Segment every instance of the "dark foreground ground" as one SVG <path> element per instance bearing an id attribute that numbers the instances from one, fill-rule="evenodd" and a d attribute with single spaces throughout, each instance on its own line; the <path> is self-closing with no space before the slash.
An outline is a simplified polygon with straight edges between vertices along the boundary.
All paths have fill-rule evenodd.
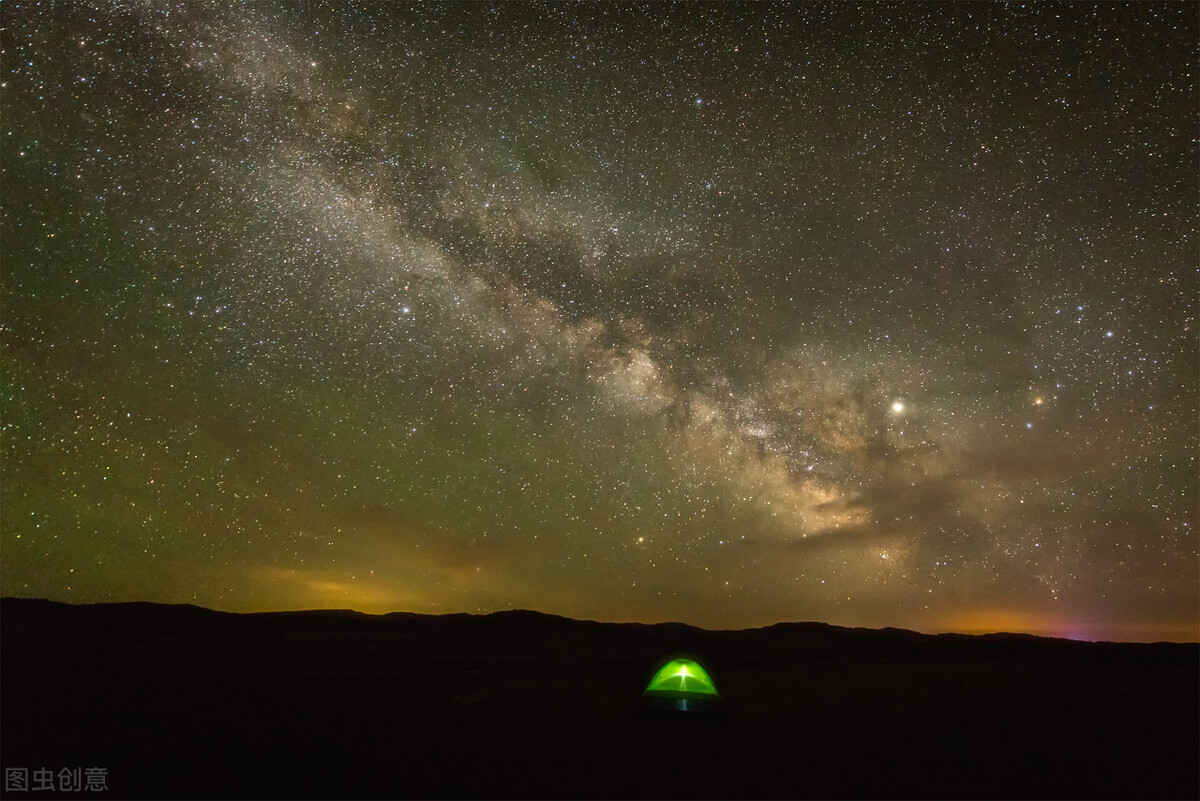
<path id="1" fill-rule="evenodd" d="M 485 616 L 367 616 L 344 612 L 231 615 L 193 607 L 138 604 L 79 606 L 5 598 L 2 603 L 2 767 L 34 770 L 103 766 L 107 792 L 61 791 L 6 791 L 6 798 L 812 798 L 1200 798 L 1200 645 L 1091 644 L 1011 635 L 974 637 L 794 624 L 741 632 L 708 632 L 687 627 L 596 624 L 521 612 Z M 725 699 L 725 719 L 649 715 L 640 710 L 640 691 L 662 661 L 675 654 L 692 656 L 708 668 Z"/>

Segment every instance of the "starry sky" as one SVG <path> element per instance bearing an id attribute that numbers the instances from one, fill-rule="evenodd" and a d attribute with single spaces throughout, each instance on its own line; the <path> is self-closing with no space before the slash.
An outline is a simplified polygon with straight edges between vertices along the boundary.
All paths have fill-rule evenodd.
<path id="1" fill-rule="evenodd" d="M 741 628 L 794 620 L 933 631 L 1020 631 L 1091 639 L 1196 640 L 1200 635 L 1197 289 L 1197 4 L 687 4 L 3 3 L 0 96 L 2 459 L 0 538 L 3 593 L 80 602 L 152 600 L 238 611 L 321 608 L 444 613 L 526 608 L 577 617 Z"/>

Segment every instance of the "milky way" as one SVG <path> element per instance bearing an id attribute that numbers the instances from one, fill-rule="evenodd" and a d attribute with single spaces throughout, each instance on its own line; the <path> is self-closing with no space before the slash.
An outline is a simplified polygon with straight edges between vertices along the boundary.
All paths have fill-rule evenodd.
<path id="1" fill-rule="evenodd" d="M 1020 630 L 1093 639 L 1198 638 L 1198 441 L 1196 4 L 605 5 L 151 4 L 4 3 L 2 43 L 3 593 L 78 601 L 157 600 L 235 610 L 334 607 L 367 611 L 472 612 L 521 607 L 587 618 L 744 627 L 795 619 L 940 631 Z"/>

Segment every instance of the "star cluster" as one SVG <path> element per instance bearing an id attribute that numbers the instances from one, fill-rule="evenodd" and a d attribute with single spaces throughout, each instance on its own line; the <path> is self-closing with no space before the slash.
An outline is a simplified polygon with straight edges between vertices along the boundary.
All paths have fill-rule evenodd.
<path id="1" fill-rule="evenodd" d="M 446 612 L 524 607 L 581 617 L 739 627 L 802 619 L 929 630 L 1013 630 L 1108 639 L 1197 639 L 1198 584 L 1197 144 L 1197 7 L 1193 4 L 386 4 L 16 3 L 1 8 L 2 485 L 3 592 L 68 600 L 163 600 L 235 610 L 329 607 Z"/>

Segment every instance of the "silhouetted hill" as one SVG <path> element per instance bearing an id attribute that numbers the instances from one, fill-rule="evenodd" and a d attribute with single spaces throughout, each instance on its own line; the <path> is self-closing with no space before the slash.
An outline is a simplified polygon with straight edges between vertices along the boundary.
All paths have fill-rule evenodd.
<path id="1" fill-rule="evenodd" d="M 817 623 L 788 623 L 746 631 L 710 631 L 677 624 L 606 624 L 521 610 L 485 615 L 369 615 L 343 610 L 232 615 L 192 606 L 139 603 L 80 606 L 8 597 L 0 602 L 3 767 L 105 767 L 112 797 L 161 798 L 517 797 L 658 798 L 849 797 L 1194 798 L 1200 795 L 1200 645 L 1087 643 L 1011 634 L 973 636 L 843 628 Z M 639 694 L 653 672 L 671 655 L 691 656 L 708 668 L 724 697 L 724 720 L 644 715 Z"/>

